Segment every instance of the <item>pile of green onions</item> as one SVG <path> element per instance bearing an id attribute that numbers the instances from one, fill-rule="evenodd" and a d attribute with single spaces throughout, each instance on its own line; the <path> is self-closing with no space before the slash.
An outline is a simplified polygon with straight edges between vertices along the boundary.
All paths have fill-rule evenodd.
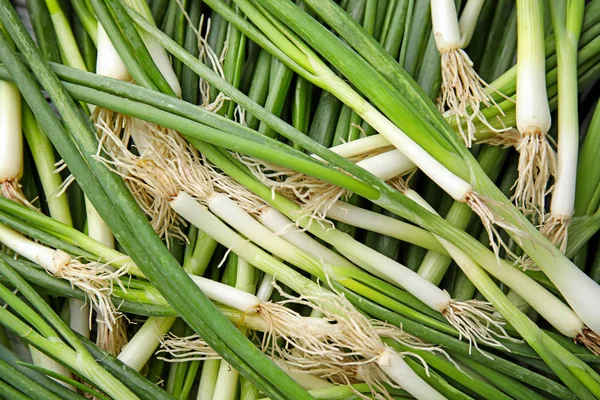
<path id="1" fill-rule="evenodd" d="M 395 0 L 26 0 L 19 13 L 8 0 L 0 0 L 0 309 L 0 397 L 14 399 L 199 399 L 203 400 L 312 399 L 600 399 L 600 251 L 600 175 L 595 165 L 600 146 L 600 0 L 430 1 Z"/>

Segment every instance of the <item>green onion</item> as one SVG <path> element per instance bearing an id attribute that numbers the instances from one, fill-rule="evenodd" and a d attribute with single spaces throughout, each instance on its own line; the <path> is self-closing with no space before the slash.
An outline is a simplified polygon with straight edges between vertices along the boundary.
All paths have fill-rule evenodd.
<path id="1" fill-rule="evenodd" d="M 556 178 L 550 208 L 550 217 L 544 221 L 544 225 L 541 230 L 548 238 L 564 252 L 567 246 L 568 229 L 571 218 L 575 210 L 575 201 L 577 166 L 579 139 L 578 107 L 577 60 L 577 51 L 583 20 L 584 2 L 580 1 L 570 2 L 568 9 L 557 2 L 552 2 L 551 7 L 554 34 L 556 42 L 558 81 L 558 141 Z"/>

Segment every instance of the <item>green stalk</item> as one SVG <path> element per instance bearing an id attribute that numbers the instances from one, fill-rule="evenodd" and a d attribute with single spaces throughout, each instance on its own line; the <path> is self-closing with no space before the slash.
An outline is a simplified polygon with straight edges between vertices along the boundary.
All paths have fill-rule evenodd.
<path id="1" fill-rule="evenodd" d="M 342 107 L 342 103 L 333 95 L 326 91 L 322 91 L 319 97 L 315 112 L 313 116 L 308 134 L 308 136 L 316 142 L 326 147 L 332 147 L 336 125 Z"/>
<path id="2" fill-rule="evenodd" d="M 492 369 L 474 361 L 468 357 L 460 356 L 455 356 L 456 360 L 465 365 L 479 374 L 485 379 L 491 382 L 510 396 L 515 399 L 527 400 L 534 399 L 540 400 L 545 398 L 517 380 L 504 375 Z"/>
<path id="3" fill-rule="evenodd" d="M 151 382 L 144 377 L 121 362 L 115 357 L 98 347 L 92 342 L 86 338 L 80 337 L 81 342 L 93 357 L 98 361 L 99 365 L 121 381 L 126 383 L 134 393 L 142 399 L 173 400 L 173 397 L 157 385 Z"/>
<path id="4" fill-rule="evenodd" d="M 339 288 L 350 301 L 357 307 L 376 318 L 398 326 L 402 326 L 405 331 L 431 343 L 441 344 L 446 350 L 458 353 L 477 361 L 482 364 L 527 384 L 531 385 L 553 396 L 563 399 L 574 399 L 576 398 L 571 391 L 555 381 L 531 371 L 497 356 L 488 354 L 486 355 L 476 352 L 469 353 L 468 344 L 458 341 L 457 339 L 445 337 L 440 333 L 429 329 L 421 325 L 410 320 L 401 318 L 396 314 L 380 307 L 370 301 L 342 288 Z M 492 356 L 491 360 L 488 356 Z"/>
<path id="5" fill-rule="evenodd" d="M 68 389 L 59 383 L 49 378 L 44 374 L 32 369 L 20 360 L 17 355 L 4 346 L 0 346 L 0 358 L 5 365 L 10 367 L 30 380 L 30 387 L 36 388 L 39 392 L 44 394 L 49 393 L 59 399 L 72 400 L 83 400 L 83 397 Z"/>
<path id="6" fill-rule="evenodd" d="M 409 358 L 411 353 L 421 357 L 428 366 L 438 372 L 443 374 L 467 388 L 482 398 L 489 399 L 500 399 L 507 400 L 512 398 L 502 393 L 504 388 L 498 389 L 491 384 L 485 381 L 477 379 L 469 374 L 457 369 L 456 365 L 451 362 L 442 355 L 432 352 L 418 349 L 414 349 L 408 346 L 392 341 L 387 341 L 387 344 L 399 351 L 408 353 L 407 355 Z M 534 395 L 530 399 L 539 398 Z M 536 393 L 530 390 L 526 393 Z M 517 398 L 525 399 L 522 396 Z M 473 363 L 479 366 L 475 361 Z"/>
<path id="7" fill-rule="evenodd" d="M 79 51 L 72 31 L 67 19 L 60 6 L 58 0 L 46 0 L 46 4 L 50 13 L 52 22 L 57 35 L 59 47 L 61 52 L 62 58 L 66 65 L 86 71 L 87 69 Z"/>
<path id="8" fill-rule="evenodd" d="M 53 172 L 55 168 L 56 160 L 52 144 L 48 138 L 40 129 L 29 107 L 24 104 L 23 111 L 23 130 L 38 171 L 39 178 L 42 185 L 51 217 L 66 225 L 72 225 L 70 210 L 66 194 L 57 195 L 63 182 L 59 174 Z"/>
<path id="9" fill-rule="evenodd" d="M 540 233 L 493 184 L 481 169 L 474 158 L 464 146 L 460 144 L 454 132 L 447 129 L 442 134 L 467 164 L 471 172 L 471 180 L 474 189 L 481 195 L 490 199 L 488 206 L 497 218 L 514 227 L 509 233 L 525 251 L 544 271 L 567 298 L 569 303 L 588 326 L 600 331 L 600 321 L 596 312 L 588 307 L 589 296 L 600 298 L 600 288 L 547 241 Z M 390 108 L 382 93 L 390 93 L 384 89 L 384 83 L 363 64 L 361 59 L 355 57 L 345 48 L 334 41 L 330 33 L 317 23 L 298 12 L 292 4 L 275 0 L 266 0 L 266 6 L 278 17 L 306 39 L 340 69 L 357 87 L 363 91 L 379 106 L 390 115 L 400 116 Z M 569 282 L 576 280 L 588 290 L 585 301 L 576 295 Z M 460 165 L 449 160 L 439 158 L 440 154 L 431 150 L 434 148 L 421 143 L 431 155 L 451 169 Z M 393 119 L 406 129 L 408 135 L 415 127 L 416 121 L 414 117 L 408 124 L 404 121 Z M 398 204 L 391 203 L 386 208 L 399 213 L 406 217 L 406 210 L 398 210 Z M 439 235 L 463 246 L 466 244 L 456 236 Z M 373 76 L 373 80 L 364 79 L 365 74 Z M 382 198 L 386 196 L 382 189 Z M 528 240 L 521 240 L 524 236 Z"/>
<path id="10" fill-rule="evenodd" d="M 271 72 L 269 75 L 270 81 L 269 88 L 264 105 L 265 109 L 273 114 L 273 115 L 280 116 L 283 110 L 284 103 L 287 96 L 293 75 L 293 72 L 277 59 L 271 57 Z M 263 123 L 261 123 L 258 128 L 259 132 L 269 137 L 276 138 L 277 134 L 278 133 Z"/>
<path id="11" fill-rule="evenodd" d="M 296 76 L 292 106 L 292 126 L 300 132 L 307 134 L 309 129 L 312 99 L 312 84 L 300 76 Z M 299 150 L 302 148 L 294 142 L 293 147 Z M 263 49 L 263 53 L 268 54 Z"/>
<path id="12" fill-rule="evenodd" d="M 138 265 L 144 265 L 145 273 L 161 290 L 187 321 L 211 346 L 240 371 L 267 393 L 277 398 L 286 398 L 289 392 L 300 398 L 311 398 L 247 341 L 214 307 L 180 268 L 162 244 L 135 203 L 121 180 L 103 167 L 91 161 L 87 165 L 84 160 L 87 154 L 94 154 L 96 146 L 94 142 L 95 131 L 82 119 L 56 77 L 45 64 L 15 13 L 6 0 L 0 0 L 0 17 L 37 76 L 54 101 L 70 131 L 80 146 L 88 141 L 92 146 L 78 151 L 67 138 L 66 133 L 49 108 L 46 101 L 37 90 L 35 83 L 24 67 L 9 49 L 4 39 L 0 37 L 0 58 L 20 87 L 39 122 L 48 127 L 48 134 L 82 186 L 93 199 L 100 210 L 119 240 Z M 109 198 L 104 190 L 112 194 Z"/>
<path id="13" fill-rule="evenodd" d="M 9 399 L 20 400 L 31 400 L 31 398 L 9 385 L 3 380 L 0 380 L 0 395 L 5 398 Z"/>
<path id="14" fill-rule="evenodd" d="M 24 362 L 20 362 L 19 364 L 31 369 L 38 371 L 58 381 L 63 382 L 75 388 L 80 391 L 97 398 L 100 400 L 110 400 L 109 398 L 103 395 L 99 392 L 75 380 L 62 375 L 54 371 L 50 370 L 37 366 L 33 364 L 29 364 Z"/>
<path id="15" fill-rule="evenodd" d="M 444 158 L 444 164 L 454 172 L 462 176 L 466 173 L 460 160 L 456 159 L 454 152 L 449 143 L 427 124 L 422 124 L 417 119 L 409 117 L 410 113 L 417 113 L 415 107 L 397 95 L 397 90 L 385 80 L 381 79 L 373 86 L 374 80 L 363 79 L 371 74 L 371 68 L 363 59 L 355 57 L 354 53 L 330 32 L 291 3 L 269 0 L 257 8 L 247 0 L 236 0 L 236 2 L 271 41 L 282 49 L 302 67 L 296 71 L 317 85 L 329 91 L 360 114 L 366 105 L 360 96 L 333 73 L 317 55 L 299 38 L 292 41 L 288 37 L 298 34 L 310 45 L 324 54 L 325 58 L 334 64 L 357 88 L 376 103 L 392 122 L 396 123 L 418 144 L 440 160 Z M 280 22 L 275 20 L 275 16 L 293 29 L 294 33 Z M 264 5 L 273 15 L 260 11 Z M 432 134 L 424 135 L 423 130 Z"/>
<path id="16" fill-rule="evenodd" d="M 76 370 L 111 396 L 124 399 L 138 399 L 125 386 L 100 367 L 79 341 L 75 335 L 42 298 L 15 272 L 4 262 L 0 260 L 0 271 L 27 299 L 54 327 L 59 334 L 66 340 L 71 347 L 61 341 L 53 329 L 40 318 L 37 314 L 3 286 L 0 286 L 0 296 L 12 305 L 15 310 L 38 329 L 39 334 L 4 309 L 0 317 L 1 323 L 47 354 L 57 359 Z"/>
<path id="17" fill-rule="evenodd" d="M 600 147 L 600 104 L 598 104 L 595 109 L 593 116 L 585 137 L 581 146 L 581 151 L 578 165 L 577 184 L 575 199 L 575 216 L 590 215 L 594 213 L 596 208 L 592 203 L 592 199 L 600 181 L 600 171 L 593 167 L 596 156 Z"/>
<path id="18" fill-rule="evenodd" d="M 60 62 L 61 58 L 60 51 L 57 42 L 58 40 L 53 25 L 47 23 L 51 18 L 45 0 L 32 0 L 26 2 L 28 12 L 32 25 L 38 47 L 46 59 L 53 62 Z"/>
<path id="19" fill-rule="evenodd" d="M 198 1 L 191 1 L 189 8 L 189 14 L 190 22 L 186 28 L 184 47 L 189 53 L 197 57 L 199 56 L 198 39 L 197 31 L 201 17 L 202 3 Z M 183 100 L 192 104 L 198 104 L 199 100 L 199 77 L 188 67 L 183 65 L 181 74 L 182 98 Z"/>
<path id="20" fill-rule="evenodd" d="M 223 70 L 226 80 L 233 86 L 237 88 L 240 85 L 243 65 L 246 49 L 246 39 L 242 33 L 238 30 L 232 24 L 228 24 L 227 31 L 227 53 L 226 53 L 223 65 Z M 225 101 L 223 106 L 218 112 L 219 114 L 224 115 L 231 119 L 233 119 L 236 104 L 231 101 Z"/>
<path id="21" fill-rule="evenodd" d="M 74 10 L 86 31 L 96 47 L 97 47 L 98 43 L 98 21 L 89 8 L 86 0 L 69 0 Z"/>
<path id="22" fill-rule="evenodd" d="M 258 58 L 248 93 L 249 98 L 258 104 L 264 105 L 268 94 L 269 84 L 269 74 L 271 63 L 271 57 L 267 51 L 260 49 L 259 52 Z M 251 112 L 250 114 L 246 116 L 246 122 L 248 127 L 252 129 L 257 129 L 260 122 Z"/>

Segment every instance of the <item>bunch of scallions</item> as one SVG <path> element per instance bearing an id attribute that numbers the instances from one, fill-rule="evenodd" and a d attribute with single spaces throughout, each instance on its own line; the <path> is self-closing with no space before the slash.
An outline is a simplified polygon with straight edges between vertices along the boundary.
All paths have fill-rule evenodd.
<path id="1" fill-rule="evenodd" d="M 600 399 L 600 171 L 597 160 L 600 149 L 600 0 L 26 0 L 19 3 L 0 0 L 0 399 L 197 399 L 201 400 L 314 399 Z"/>

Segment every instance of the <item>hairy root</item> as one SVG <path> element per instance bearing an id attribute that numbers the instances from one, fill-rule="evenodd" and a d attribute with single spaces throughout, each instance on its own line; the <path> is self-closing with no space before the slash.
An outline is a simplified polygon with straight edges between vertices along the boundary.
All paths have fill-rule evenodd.
<path id="1" fill-rule="evenodd" d="M 565 253 L 567 246 L 568 234 L 568 230 L 571 220 L 570 216 L 552 215 L 546 219 L 541 227 L 540 232 L 563 253 Z"/>
<path id="2" fill-rule="evenodd" d="M 513 200 L 525 214 L 535 214 L 543 223 L 545 208 L 545 197 L 552 191 L 552 187 L 548 187 L 548 184 L 555 175 L 556 167 L 556 155 L 547 138 L 544 134 L 537 132 L 535 133 L 527 133 L 521 137 L 516 146 L 517 151 L 520 153 L 518 166 L 519 176 L 513 187 L 514 191 Z"/>
<path id="3" fill-rule="evenodd" d="M 520 232 L 517 228 L 512 225 L 505 222 L 501 219 L 497 217 L 487 204 L 491 200 L 483 198 L 473 191 L 465 197 L 465 201 L 476 215 L 479 217 L 488 235 L 491 246 L 499 262 L 500 252 L 500 248 L 504 249 L 508 256 L 516 260 L 518 258 L 506 244 L 503 240 L 496 227 L 497 226 L 502 228 L 508 232 L 519 234 Z"/>
<path id="4" fill-rule="evenodd" d="M 213 350 L 201 337 L 196 334 L 184 337 L 179 337 L 171 333 L 170 333 L 161 339 L 161 347 L 155 354 L 167 354 L 171 357 L 158 356 L 158 359 L 170 362 L 182 362 L 221 359 L 220 355 Z"/>
<path id="5" fill-rule="evenodd" d="M 456 117 L 460 133 L 467 147 L 471 147 L 472 143 L 476 140 L 474 119 L 478 119 L 490 129 L 495 130 L 487 121 L 481 111 L 482 105 L 486 107 L 494 106 L 498 108 L 503 115 L 502 111 L 493 99 L 484 89 L 489 85 L 473 70 L 473 64 L 464 49 L 453 49 L 441 54 L 442 74 L 441 96 L 438 100 L 438 107 L 445 117 Z M 462 120 L 467 123 L 467 133 L 462 129 Z"/>
<path id="6" fill-rule="evenodd" d="M 479 348 L 479 344 L 483 343 L 488 346 L 499 348 L 509 351 L 497 338 L 501 338 L 511 340 L 517 340 L 510 337 L 503 327 L 506 324 L 497 320 L 494 316 L 495 310 L 489 302 L 477 300 L 470 300 L 464 302 L 452 301 L 443 313 L 444 316 L 452 326 L 456 328 L 459 333 L 459 339 L 466 338 L 469 343 L 469 351 L 474 347 L 485 355 Z"/>
<path id="7" fill-rule="evenodd" d="M 590 329 L 586 328 L 575 338 L 575 342 L 578 342 L 582 344 L 591 352 L 596 356 L 600 356 L 600 335 L 597 334 Z"/>
<path id="8" fill-rule="evenodd" d="M 128 343 L 128 339 L 124 315 L 119 315 L 115 322 L 115 323 L 111 330 L 103 320 L 98 320 L 97 331 L 96 344 L 111 355 L 116 356 L 120 353 L 122 348 Z"/>
<path id="9" fill-rule="evenodd" d="M 120 315 L 120 313 L 113 303 L 110 297 L 112 293 L 114 283 L 118 284 L 125 292 L 125 288 L 119 278 L 127 274 L 128 266 L 126 265 L 118 269 L 114 270 L 107 265 L 95 262 L 87 263 L 82 263 L 76 259 L 72 258 L 69 262 L 61 265 L 56 265 L 54 270 L 46 269 L 48 273 L 58 278 L 66 280 L 70 283 L 72 287 L 77 287 L 85 293 L 91 304 L 90 304 L 97 312 L 99 317 L 111 332 Z"/>
<path id="10" fill-rule="evenodd" d="M 335 225 L 330 221 L 326 219 L 326 214 L 329 208 L 337 201 L 341 198 L 347 198 L 349 195 L 346 190 L 301 173 L 275 166 L 247 156 L 236 154 L 237 159 L 248 167 L 254 176 L 258 178 L 262 183 L 271 188 L 274 197 L 276 192 L 292 200 L 301 206 L 305 214 L 313 221 L 319 222 L 322 226 L 331 228 Z"/>
<path id="11" fill-rule="evenodd" d="M 27 207 L 33 210 L 39 211 L 36 207 L 32 205 L 30 201 L 25 196 L 21 189 L 21 185 L 19 183 L 16 179 L 11 179 L 0 182 L 0 195 L 5 198 L 11 200 Z"/>
<path id="12" fill-rule="evenodd" d="M 174 131 L 152 124 L 145 124 L 144 140 L 146 141 L 142 154 L 137 155 L 128 150 L 127 146 L 109 124 L 98 121 L 97 126 L 101 134 L 100 145 L 96 158 L 124 179 L 138 204 L 149 217 L 154 230 L 162 237 L 172 237 L 188 241 L 181 227 L 186 226 L 185 222 L 169 205 L 169 201 L 180 191 L 184 191 L 197 198 L 204 198 L 213 192 L 211 178 L 207 172 L 197 151 Z M 110 159 L 103 155 L 103 151 L 109 153 Z"/>
<path id="13" fill-rule="evenodd" d="M 341 199 L 346 201 L 351 194 L 345 189 L 309 176 L 290 170 L 266 163 L 244 155 L 236 154 L 237 159 L 247 166 L 250 170 L 262 183 L 271 188 L 273 196 L 277 193 L 292 200 L 302 207 L 303 214 L 309 218 L 311 222 L 316 221 L 324 228 L 334 228 L 334 223 L 327 219 L 327 213 L 334 204 Z M 391 147 L 385 146 L 351 157 L 352 161 L 357 162 L 389 151 Z"/>

